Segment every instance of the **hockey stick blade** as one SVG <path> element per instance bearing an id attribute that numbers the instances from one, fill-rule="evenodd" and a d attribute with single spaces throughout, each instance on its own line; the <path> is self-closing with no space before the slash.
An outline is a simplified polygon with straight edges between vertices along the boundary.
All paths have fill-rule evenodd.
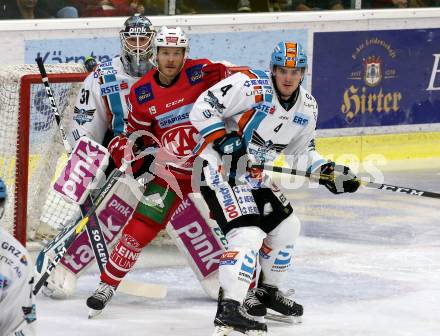
<path id="1" fill-rule="evenodd" d="M 431 198 L 435 198 L 440 199 L 440 193 L 425 191 L 407 187 L 402 187 L 394 185 L 387 184 L 383 184 L 367 181 L 359 179 L 359 182 L 366 187 L 375 189 L 407 194 L 413 196 L 419 196 Z M 328 175 L 316 173 L 312 173 L 294 169 L 282 167 L 273 166 L 262 164 L 254 164 L 250 167 L 253 168 L 262 169 L 266 171 L 287 174 L 311 178 L 320 179 L 331 179 L 332 177 Z"/>
<path id="2" fill-rule="evenodd" d="M 167 293 L 167 287 L 163 285 L 154 284 L 150 284 L 124 279 L 118 287 L 117 291 L 126 294 L 141 297 L 147 298 L 162 299 L 166 297 Z"/>

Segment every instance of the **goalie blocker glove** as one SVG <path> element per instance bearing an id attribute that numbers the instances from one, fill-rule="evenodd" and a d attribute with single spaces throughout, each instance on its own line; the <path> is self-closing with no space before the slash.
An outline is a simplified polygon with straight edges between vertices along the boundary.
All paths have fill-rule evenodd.
<path id="1" fill-rule="evenodd" d="M 355 174 L 351 171 L 349 167 L 341 165 L 338 165 L 334 162 L 330 161 L 320 167 L 321 171 L 320 173 L 319 184 L 323 185 L 330 191 L 335 194 L 338 194 L 347 192 L 351 193 L 356 192 L 360 185 L 360 181 L 357 179 Z"/>

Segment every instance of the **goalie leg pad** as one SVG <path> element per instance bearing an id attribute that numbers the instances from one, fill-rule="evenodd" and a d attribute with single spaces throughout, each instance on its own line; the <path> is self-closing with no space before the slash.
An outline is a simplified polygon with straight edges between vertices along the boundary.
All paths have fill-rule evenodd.
<path id="1" fill-rule="evenodd" d="M 47 281 L 47 283 L 42 289 L 43 294 L 54 299 L 62 300 L 67 298 L 73 295 L 76 287 L 77 279 L 77 275 L 72 272 L 61 264 L 52 271 L 50 276 Z"/>
<path id="2" fill-rule="evenodd" d="M 209 218 L 209 210 L 202 199 L 197 199 L 194 194 L 190 194 L 189 198 L 185 198 L 181 203 L 172 217 L 166 228 L 167 232 L 174 242 L 194 272 L 208 296 L 214 299 L 217 298 L 219 288 L 218 275 L 218 270 L 220 258 L 225 250 L 226 240 L 220 228 L 215 221 Z"/>

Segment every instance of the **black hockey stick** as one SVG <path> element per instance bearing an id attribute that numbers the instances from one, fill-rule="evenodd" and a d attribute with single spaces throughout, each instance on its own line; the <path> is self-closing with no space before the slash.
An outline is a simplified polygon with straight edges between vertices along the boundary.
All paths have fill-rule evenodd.
<path id="1" fill-rule="evenodd" d="M 100 272 L 104 270 L 105 265 L 108 260 L 109 254 L 101 228 L 96 214 L 93 214 L 90 219 L 89 223 L 86 227 L 87 232 L 95 258 L 97 261 Z M 45 86 L 46 94 L 49 100 L 53 114 L 54 114 L 55 118 L 67 155 L 71 155 L 72 149 L 67 139 L 67 138 L 55 100 L 52 89 L 51 89 L 45 67 L 42 58 L 38 57 L 36 60 L 44 86 Z M 80 209 L 83 216 L 85 216 L 90 208 L 93 207 L 93 200 L 89 195 L 82 206 L 80 204 Z M 102 246 L 102 248 L 98 247 Z"/>
<path id="2" fill-rule="evenodd" d="M 367 187 L 381 190 L 385 190 L 402 193 L 415 196 L 419 196 L 433 198 L 440 198 L 440 193 L 430 192 L 407 187 L 402 187 L 394 185 L 387 184 L 383 184 L 361 180 L 359 180 L 361 184 Z M 254 164 L 250 167 L 280 173 L 301 176 L 310 178 L 323 179 L 333 179 L 330 175 L 306 172 L 304 171 L 281 167 L 274 166 L 261 164 Z"/>

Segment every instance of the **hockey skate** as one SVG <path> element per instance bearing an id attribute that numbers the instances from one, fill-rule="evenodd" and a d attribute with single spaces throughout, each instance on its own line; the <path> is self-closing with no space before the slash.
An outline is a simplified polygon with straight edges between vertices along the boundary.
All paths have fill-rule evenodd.
<path id="1" fill-rule="evenodd" d="M 90 309 L 88 317 L 90 319 L 99 315 L 113 296 L 115 292 L 116 288 L 101 281 L 92 296 L 87 299 L 87 305 Z"/>
<path id="2" fill-rule="evenodd" d="M 246 311 L 248 315 L 249 315 L 255 320 L 260 322 L 264 322 L 264 317 L 266 316 L 267 312 L 266 306 L 260 302 L 255 293 L 257 289 L 253 288 L 254 289 L 249 289 L 243 303 L 243 307 Z"/>
<path id="3" fill-rule="evenodd" d="M 227 299 L 219 301 L 216 316 L 214 321 L 215 329 L 213 336 L 226 336 L 233 331 L 236 331 L 249 336 L 263 336 L 267 334 L 267 328 L 266 324 L 255 321 L 248 316 L 238 301 Z"/>
<path id="4" fill-rule="evenodd" d="M 302 322 L 303 306 L 288 298 L 294 294 L 294 289 L 290 290 L 285 294 L 276 287 L 270 285 L 262 284 L 254 290 L 256 299 L 264 305 L 267 309 L 266 319 L 292 324 L 297 324 Z"/>

